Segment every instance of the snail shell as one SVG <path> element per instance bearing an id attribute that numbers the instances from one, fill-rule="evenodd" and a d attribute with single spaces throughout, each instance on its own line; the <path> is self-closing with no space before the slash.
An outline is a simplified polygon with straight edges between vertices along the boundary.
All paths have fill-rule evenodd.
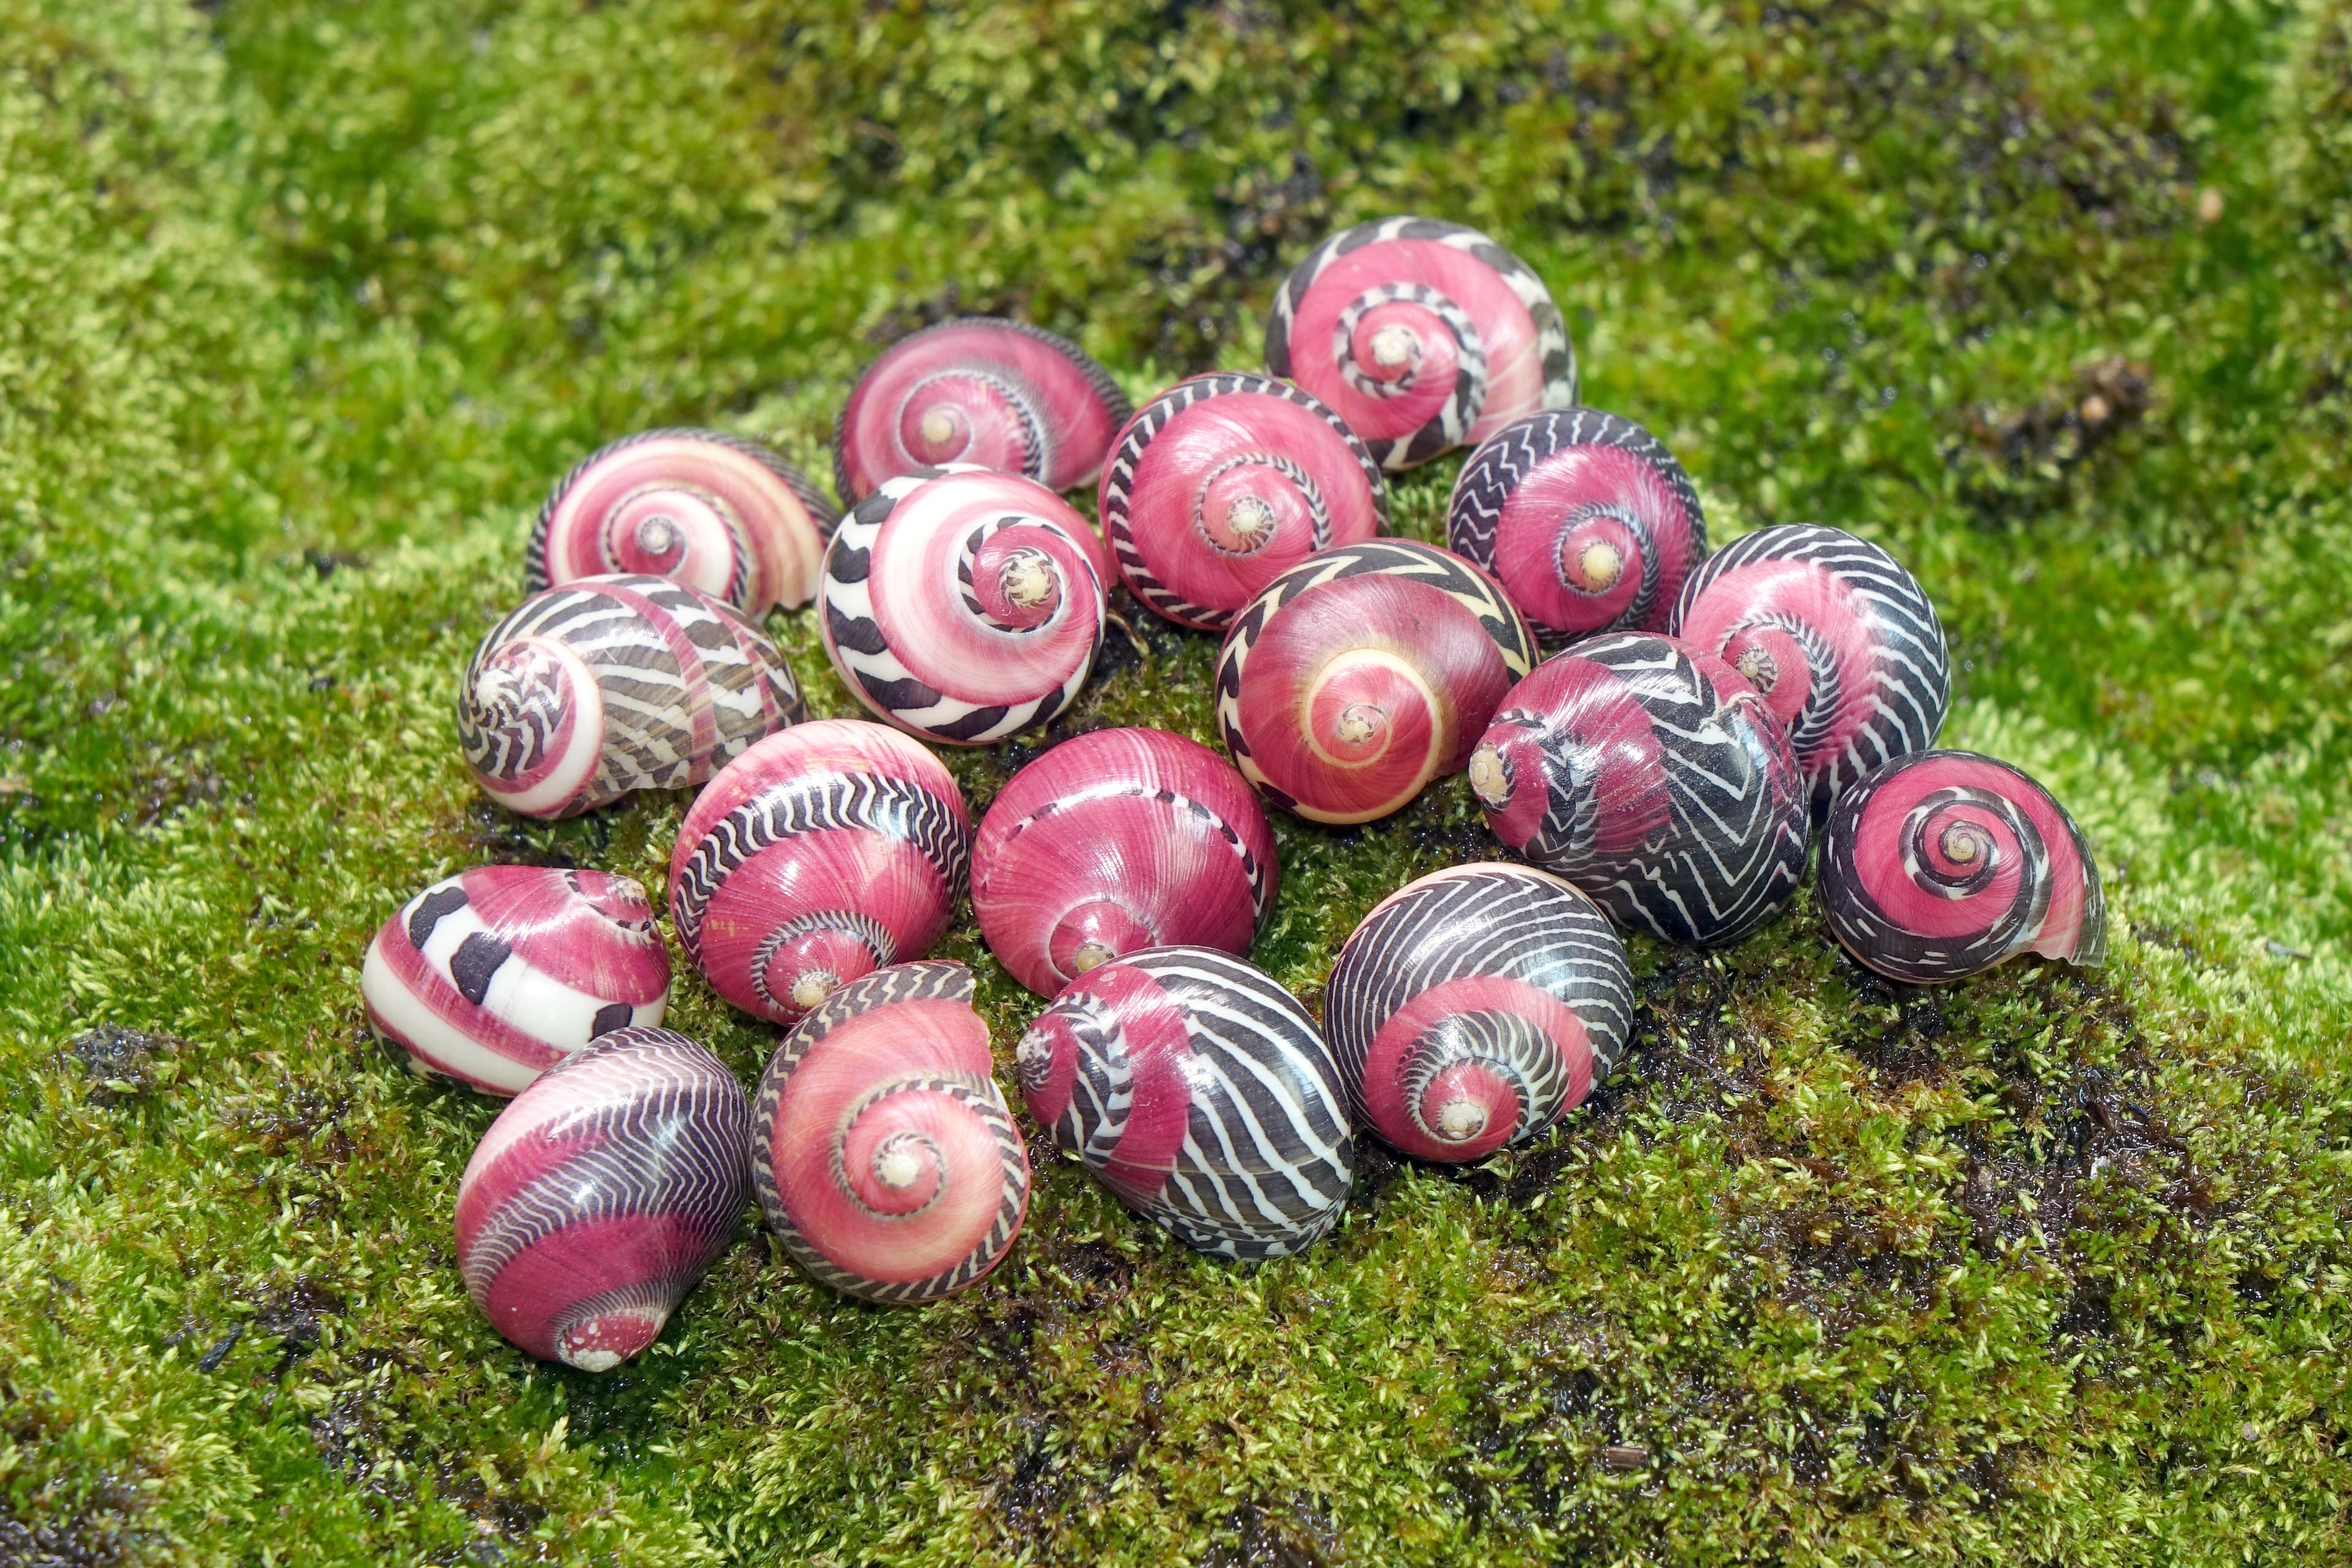
<path id="1" fill-rule="evenodd" d="M 1076 700 L 1100 647 L 1106 623 L 1107 563 L 1094 531 L 1066 502 L 1032 479 L 966 468 L 925 470 L 889 479 L 841 523 L 824 561 L 823 634 L 844 683 L 877 716 L 927 739 L 953 744 L 983 745 L 1051 721 Z"/>
<path id="2" fill-rule="evenodd" d="M 586 578 L 535 595 L 489 630 L 467 668 L 457 710 L 458 740 L 476 781 L 499 805 L 527 817 L 559 818 L 595 808 L 636 790 L 698 785 L 752 742 L 803 717 L 801 694 L 788 665 L 769 638 L 725 604 L 661 577 L 625 574 Z"/>
<path id="3" fill-rule="evenodd" d="M 831 995 L 782 1042 L 761 1080 L 751 1155 L 754 1184 L 770 1224 L 788 1250 L 819 1281 L 847 1295 L 887 1304 L 928 1302 L 974 1284 L 1001 1262 L 1024 1223 L 1031 1174 L 1023 1139 L 993 1078 L 988 1028 L 972 1006 L 973 979 L 961 963 L 933 962 L 894 965 L 859 977 Z"/>
<path id="4" fill-rule="evenodd" d="M 1139 601 L 1165 618 L 1197 628 L 1221 630 L 1269 581 L 1317 549 L 1370 539 L 1383 531 L 1388 514 L 1381 468 L 1344 421 L 1313 396 L 1283 382 L 1247 374 L 1218 374 L 1186 381 L 1148 404 L 1126 426 L 1103 473 L 1099 510 L 1118 569 Z"/>
<path id="5" fill-rule="evenodd" d="M 1793 891 L 1803 874 L 1808 828 L 1803 785 L 1782 724 L 1756 691 L 1713 655 L 1664 637 L 1620 634 L 1585 641 L 1551 658 L 1511 692 L 1469 762 L 1470 782 L 1499 838 L 1589 894 L 1622 925 L 1643 927 L 1667 940 L 1709 945 L 1731 942 L 1760 923 Z"/>
<path id="6" fill-rule="evenodd" d="M 894 344 L 861 375 L 841 414 L 835 444 L 837 485 L 844 500 L 854 505 L 894 477 L 950 463 L 966 463 L 1035 479 L 1059 492 L 1094 480 L 1115 434 L 1131 414 L 1131 405 L 1104 368 L 1068 340 L 1014 321 L 967 317 L 924 329 Z"/>
<path id="7" fill-rule="evenodd" d="M 989 947 L 1024 986 L 1051 997 L 1074 977 L 1105 962 L 1150 946 L 1194 945 L 1243 953 L 1262 926 L 1279 884 L 1274 839 L 1258 800 L 1231 764 L 1203 745 L 1164 731 L 1135 728 L 1095 731 L 1058 744 L 1013 775 L 983 818 L 972 854 L 973 908 Z"/>
<path id="8" fill-rule="evenodd" d="M 504 1337 L 532 1355 L 595 1373 L 609 1369 L 650 1345 L 685 1293 L 726 1247 L 747 1197 L 751 1110 L 744 1090 L 721 1061 L 688 1037 L 663 1028 L 632 1027 L 610 1033 L 548 1069 L 507 1106 L 478 1144 L 459 1183 L 455 1224 L 458 1264 L 472 1300 Z"/>
<path id="9" fill-rule="evenodd" d="M 587 457 L 556 487 L 537 520 L 526 551 L 525 590 L 528 594 L 603 574 L 635 574 L 667 577 L 730 605 L 754 619 L 778 605 L 794 608 L 812 598 L 825 542 L 840 511 L 796 468 L 761 443 L 710 431 L 659 428 L 611 443 Z"/>
<path id="10" fill-rule="evenodd" d="M 1236 1260 L 1282 1258 L 1300 1251 L 1327 1232 L 1339 1217 L 1352 1180 L 1355 1149 L 1336 1064 L 1307 1013 L 1269 976 L 1239 960 L 1210 949 L 1170 946 L 1116 960 L 1080 975 L 1038 1016 L 1017 1047 L 1019 1075 L 1030 1113 L 1129 1205 L 1197 1249 Z"/>
<path id="11" fill-rule="evenodd" d="M 365 952 L 361 983 L 364 1007 L 376 1034 L 406 1048 L 418 1071 L 445 1074 L 488 1093 L 513 1096 L 560 1059 L 615 1028 L 660 1023 L 670 990 L 670 963 L 644 891 L 635 880 L 598 871 L 486 865 L 436 883 L 413 897 L 378 931 Z"/>
<path id="12" fill-rule="evenodd" d="M 687 814 L 670 860 L 669 903 L 675 929 L 686 956 L 730 1004 L 773 1022 L 792 1024 L 844 984 L 875 969 L 924 954 L 940 937 L 963 885 L 972 837 L 969 816 L 955 780 L 930 752 L 894 731 L 864 721 L 827 720 L 797 726 L 755 746 L 709 783 Z"/>
<path id="13" fill-rule="evenodd" d="M 1531 1140 L 1583 1100 L 1619 1061 L 1631 1030 L 1634 997 L 1623 944 L 1591 900 L 1559 878 L 1525 867 L 1486 862 L 1439 871 L 1408 885 L 1376 907 L 1349 937 L 1331 972 L 1324 1006 L 1325 1029 L 1357 1116 L 1390 1144 L 1416 1158 L 1458 1163 L 1480 1160 L 1506 1144 Z"/>
<path id="14" fill-rule="evenodd" d="M 1311 820 L 1337 824 L 1369 821 L 1399 810 L 1434 778 L 1458 771 L 1506 692 L 1536 661 L 1533 636 L 1496 584 L 1482 571 L 1443 549 L 1411 542 L 1381 540 L 1321 551 L 1275 580 L 1237 616 L 1225 639 L 1216 671 L 1216 713 L 1228 751 L 1248 781 L 1276 803 Z"/>
<path id="15" fill-rule="evenodd" d="M 1297 384 L 1332 407 L 1360 436 L 1382 467 L 1394 471 L 1422 464 L 1459 445 L 1477 445 L 1507 423 L 1539 409 L 1570 407 L 1577 401 L 1578 374 L 1565 321 L 1542 281 L 1518 258 L 1476 229 L 1427 218 L 1402 216 L 1356 226 L 1328 239 L 1290 274 L 1279 292 L 1266 333 L 1268 370 Z"/>
<path id="16" fill-rule="evenodd" d="M 1809 784 L 1815 822 L 1858 776 L 1887 761 L 1931 746 L 1948 712 L 1949 691 L 1948 645 L 1932 605 L 1916 580 L 1881 548 L 1840 530 L 1814 525 L 1783 525 L 1745 535 L 1705 561 L 1685 584 L 1675 611 L 1673 634 L 1723 658 L 1758 688 L 1783 721 Z"/>
<path id="17" fill-rule="evenodd" d="M 1703 511 L 1689 478 L 1665 447 L 1640 425 L 1616 416 L 1581 407 L 1534 414 L 1506 426 L 1480 446 L 1457 477 L 1449 507 L 1446 533 L 1451 548 L 1496 575 L 1549 650 L 1583 637 L 1618 630 L 1663 630 L 1690 569 L 1706 553 Z"/>
<path id="18" fill-rule="evenodd" d="M 1977 974 L 2025 950 L 2089 967 L 2105 959 L 2105 913 L 2095 863 L 2078 826 L 2041 784 L 2008 763 L 1964 751 L 1929 750 L 1895 759 L 1870 771 L 1839 796 L 1823 832 L 1819 887 L 1825 915 L 1836 938 L 1863 963 L 1895 979 L 1926 984 Z"/>

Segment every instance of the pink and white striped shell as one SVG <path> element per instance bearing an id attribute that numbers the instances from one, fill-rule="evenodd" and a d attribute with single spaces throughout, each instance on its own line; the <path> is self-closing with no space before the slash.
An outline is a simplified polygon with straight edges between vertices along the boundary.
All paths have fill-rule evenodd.
<path id="1" fill-rule="evenodd" d="M 1150 402 L 1126 426 L 1104 470 L 1099 500 L 1103 525 L 1120 573 L 1139 601 L 1165 618 L 1197 628 L 1221 631 L 1268 582 L 1317 549 L 1370 539 L 1385 530 L 1386 489 L 1380 468 L 1344 421 L 1313 396 L 1286 383 L 1247 374 L 1216 374 L 1187 380 Z"/>
<path id="2" fill-rule="evenodd" d="M 1432 780 L 1460 770 L 1496 708 L 1538 657 L 1530 631 L 1492 577 L 1447 551 L 1409 541 L 1376 540 L 1319 552 L 1274 581 L 1236 617 L 1221 651 L 1216 676 L 1216 714 L 1227 749 L 1244 775 L 1268 798 L 1307 819 L 1337 825 L 1370 821 L 1402 808 Z"/>
<path id="3" fill-rule="evenodd" d="M 1268 369 L 1276 375 L 1294 381 L 1340 414 L 1386 469 L 1411 468 L 1458 446 L 1479 444 L 1509 421 L 1545 408 L 1570 407 L 1577 401 L 1578 372 L 1564 320 L 1542 281 L 1517 258 L 1476 229 L 1423 217 L 1402 216 L 1358 226 L 1328 239 L 1290 274 L 1278 294 L 1266 332 Z"/>
<path id="4" fill-rule="evenodd" d="M 670 860 L 669 902 L 675 931 L 688 959 L 729 1003 L 774 1023 L 793 1023 L 840 986 L 875 969 L 924 955 L 941 934 L 966 878 L 972 828 L 960 788 L 935 756 L 895 731 L 860 720 L 827 720 L 796 726 L 754 747 L 710 782 L 687 814 Z"/>
<path id="5" fill-rule="evenodd" d="M 924 739 L 952 744 L 984 745 L 1049 721 L 1076 700 L 1099 650 L 1105 631 L 1108 564 L 1097 535 L 1066 502 L 1032 479 L 963 467 L 890 478 L 840 524 L 825 559 L 822 626 L 825 646 L 845 684 L 875 714 Z"/>
<path id="6" fill-rule="evenodd" d="M 525 816 L 556 819 L 593 809 L 635 791 L 698 785 L 751 744 L 803 715 L 800 689 L 776 645 L 729 605 L 663 577 L 625 574 L 586 578 L 535 595 L 489 630 L 468 663 L 457 707 L 457 734 L 468 766 L 480 787 L 503 807 Z"/>
<path id="7" fill-rule="evenodd" d="M 726 1248 L 748 1196 L 751 1111 L 743 1089 L 721 1061 L 692 1039 L 664 1028 L 631 1027 L 608 1034 L 550 1068 L 505 1107 L 478 1146 L 458 1184 L 455 1229 L 458 1265 L 473 1302 L 506 1339 L 534 1356 L 592 1372 L 607 1371 L 649 1346 L 693 1283 Z"/>
<path id="8" fill-rule="evenodd" d="M 436 883 L 413 897 L 377 931 L 365 952 L 360 985 L 368 1019 L 379 1037 L 404 1047 L 418 1071 L 444 1074 L 488 1093 L 513 1096 L 559 1060 L 614 1028 L 660 1024 L 670 991 L 671 966 L 643 889 L 633 879 L 599 871 L 486 865 Z"/>
<path id="9" fill-rule="evenodd" d="M 1334 964 L 1325 996 L 1324 1026 L 1358 1119 L 1391 1145 L 1413 1157 L 1449 1163 L 1471 1162 L 1543 1133 L 1612 1072 L 1631 1037 L 1634 1002 L 1624 946 L 1595 903 L 1566 880 L 1529 867 L 1486 862 L 1454 868 L 1419 879 L 1376 906 L 1348 939 Z"/>
<path id="10" fill-rule="evenodd" d="M 988 1028 L 972 1005 L 973 977 L 960 963 L 929 962 L 884 967 L 847 984 L 816 1008 L 779 1045 L 761 1082 L 754 1119 L 751 1160 L 754 1185 L 769 1223 L 788 1251 L 819 1281 L 847 1295 L 887 1305 L 929 1302 L 975 1284 L 1003 1260 L 1024 1222 L 1031 1172 L 1024 1142 L 994 1079 Z"/>
<path id="11" fill-rule="evenodd" d="M 864 372 L 842 411 L 835 439 L 836 483 L 845 501 L 853 505 L 897 476 L 950 463 L 965 463 L 1033 479 L 1059 492 L 1094 480 L 1118 428 L 1130 416 L 1131 405 L 1104 368 L 1068 340 L 1020 322 L 996 318 L 964 318 L 926 328 L 897 342 Z"/>
<path id="12" fill-rule="evenodd" d="M 1024 986 L 1049 998 L 1076 976 L 1109 960 L 1151 946 L 1195 945 L 1244 953 L 1262 926 L 1279 886 L 1275 844 L 1263 808 L 1235 768 L 1205 746 L 1163 730 L 1131 728 L 1095 731 L 1055 745 L 1013 775 L 982 820 L 972 855 L 971 889 L 974 911 L 989 947 Z"/>
<path id="13" fill-rule="evenodd" d="M 1706 549 L 1701 502 L 1686 474 L 1666 447 L 1641 426 L 1617 416 L 1582 407 L 1538 413 L 1510 423 L 1481 445 L 1458 475 L 1448 510 L 1447 540 L 1453 549 L 1496 575 L 1549 650 L 1583 637 L 1618 630 L 1663 631 L 1684 583 Z"/>
<path id="14" fill-rule="evenodd" d="M 526 593 L 606 574 L 661 575 L 721 600 L 754 619 L 776 606 L 796 607 L 813 597 L 824 545 L 840 511 L 796 468 L 763 444 L 721 433 L 697 429 L 656 429 L 612 442 L 583 459 L 560 482 L 540 513 L 526 549 Z"/>
<path id="15" fill-rule="evenodd" d="M 1963 751 L 1928 750 L 1896 758 L 1865 773 L 1838 797 L 1823 833 L 1818 889 L 1832 933 L 1860 963 L 1895 979 L 1917 984 L 1948 982 L 1980 973 L 2023 951 L 2090 967 L 2105 962 L 2106 920 L 2094 858 L 2076 823 L 2042 786 L 2018 769 L 1986 755 Z"/>

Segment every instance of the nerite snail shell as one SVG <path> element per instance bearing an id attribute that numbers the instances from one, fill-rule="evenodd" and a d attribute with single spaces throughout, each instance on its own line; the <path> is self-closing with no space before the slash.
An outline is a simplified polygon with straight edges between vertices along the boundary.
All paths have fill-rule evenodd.
<path id="1" fill-rule="evenodd" d="M 1897 980 L 1924 984 L 1955 980 L 1979 973 L 2025 950 L 2090 967 L 2105 958 L 2105 914 L 2095 865 L 2076 823 L 2041 784 L 2010 764 L 1968 751 L 1932 750 L 1895 759 L 1866 773 L 1838 797 L 1823 833 L 1820 895 L 1830 929 L 1858 961 Z"/>
<path id="2" fill-rule="evenodd" d="M 1881 763 L 1932 746 L 1945 717 L 1949 697 L 1948 645 L 1932 605 L 1916 579 L 1881 548 L 1843 531 L 1816 525 L 1783 525 L 1745 535 L 1707 559 L 1685 584 L 1674 615 L 1673 634 L 1723 658 L 1759 689 L 1785 723 L 1810 786 L 1813 817 L 1819 821 L 1843 789 Z"/>
<path id="3" fill-rule="evenodd" d="M 605 1371 L 650 1345 L 692 1284 L 725 1248 L 747 1197 L 751 1113 L 745 1092 L 722 1062 L 698 1043 L 665 1028 L 631 1027 L 609 1034 L 551 1068 L 508 1105 L 478 1144 L 458 1184 L 455 1227 L 458 1265 L 474 1304 L 508 1340 L 533 1355 L 593 1372 Z"/>
<path id="4" fill-rule="evenodd" d="M 783 658 L 768 637 L 726 605 L 663 577 L 625 574 L 587 578 L 536 595 L 490 629 L 467 666 L 457 707 L 458 739 L 476 781 L 498 804 L 522 816 L 555 819 L 595 808 L 636 790 L 697 785 L 754 742 L 803 717 L 802 695 Z"/>
<path id="5" fill-rule="evenodd" d="M 1103 367 L 1066 339 L 1013 321 L 968 317 L 923 329 L 895 344 L 863 373 L 842 412 L 835 442 L 837 484 L 844 500 L 853 505 L 893 477 L 949 463 L 968 463 L 1038 480 L 1058 492 L 1094 480 L 1115 433 L 1130 416 L 1131 405 Z"/>
<path id="6" fill-rule="evenodd" d="M 1282 805 L 1308 819 L 1337 824 L 1365 822 L 1399 810 L 1435 778 L 1459 770 L 1505 692 L 1536 662 L 1535 643 L 1522 618 L 1489 576 L 1447 551 L 1412 542 L 1381 540 L 1322 551 L 1276 579 L 1235 618 L 1216 666 L 1216 713 L 1227 749 L 1249 783 Z"/>
<path id="7" fill-rule="evenodd" d="M 1339 1215 L 1352 1180 L 1355 1149 L 1336 1065 L 1313 1024 L 1296 1001 L 1269 977 L 1238 959 L 1205 948 L 1154 949 L 1105 964 L 1075 980 L 1033 1025 L 1017 1047 L 1020 1079 L 1031 1114 L 1129 1205 L 1197 1249 L 1233 1259 L 1289 1257 L 1324 1235 Z"/>
<path id="8" fill-rule="evenodd" d="M 971 860 L 973 910 L 989 947 L 1024 986 L 1051 997 L 1074 977 L 1111 959 L 1153 945 L 1199 945 L 1237 953 L 1245 951 L 1269 911 L 1279 881 L 1274 840 L 1260 803 L 1233 766 L 1203 745 L 1164 731 L 1137 728 L 1095 731 L 1058 744 L 1013 775 L 982 821 Z"/>
<path id="9" fill-rule="evenodd" d="M 1500 839 L 1588 893 L 1621 924 L 1643 927 L 1668 940 L 1703 944 L 1729 943 L 1759 924 L 1794 890 L 1804 871 L 1808 824 L 1802 783 L 1782 724 L 1756 691 L 1715 656 L 1666 637 L 1620 633 L 1583 642 L 1551 658 L 1511 692 L 1469 762 L 1470 783 Z"/>
<path id="10" fill-rule="evenodd" d="M 1270 372 L 1296 382 L 1335 409 L 1389 470 L 1411 468 L 1460 445 L 1475 445 L 1511 420 L 1543 408 L 1568 407 L 1577 401 L 1577 370 L 1564 320 L 1541 280 L 1512 254 L 1476 229 L 1409 216 L 1356 226 L 1328 239 L 1291 273 L 1279 291 L 1266 334 Z"/>
<path id="11" fill-rule="evenodd" d="M 835 720 L 799 725 L 755 747 L 711 782 L 687 814 L 669 864 L 669 900 L 674 927 L 687 956 L 728 1002 L 773 1022 L 793 1023 L 841 985 L 876 968 L 922 956 L 941 933 L 965 879 L 972 831 L 960 788 L 936 757 L 896 731 L 864 721 Z"/>
<path id="12" fill-rule="evenodd" d="M 1446 535 L 1452 549 L 1496 574 L 1547 648 L 1558 648 L 1580 637 L 1616 630 L 1663 630 L 1690 569 L 1706 553 L 1703 513 L 1696 492 L 1678 462 L 1657 438 L 1630 420 L 1587 407 L 1534 414 L 1506 426 L 1480 446 L 1458 475 L 1449 507 Z"/>
<path id="13" fill-rule="evenodd" d="M 1614 1068 L 1629 1036 L 1634 1005 L 1623 942 L 1588 897 L 1558 877 L 1525 867 L 1491 863 L 1455 867 L 1418 879 L 1378 905 L 1350 934 L 1332 969 L 1325 1000 L 1324 1026 L 1357 1115 L 1384 1140 L 1407 1154 L 1435 1161 L 1469 1162 L 1538 1135 L 1577 1105 Z"/>
<path id="14" fill-rule="evenodd" d="M 1381 472 L 1362 443 L 1336 414 L 1308 394 L 1280 381 L 1246 374 L 1218 374 L 1185 381 L 1148 404 L 1127 426 L 1105 467 L 1099 500 L 1103 525 L 1120 572 L 1140 602 L 1166 618 L 1198 628 L 1219 630 L 1272 579 L 1317 549 L 1373 538 L 1386 526 L 1386 499 Z"/>
<path id="15" fill-rule="evenodd" d="M 603 574 L 641 574 L 671 578 L 758 618 L 775 606 L 796 607 L 813 596 L 824 544 L 840 511 L 794 467 L 760 443 L 709 430 L 659 428 L 611 443 L 587 457 L 559 484 L 541 511 L 526 549 L 526 593 Z"/>
<path id="16" fill-rule="evenodd" d="M 360 985 L 369 1021 L 378 1036 L 403 1046 L 419 1071 L 442 1073 L 492 1094 L 516 1094 L 558 1060 L 614 1028 L 659 1024 L 670 992 L 670 963 L 642 887 L 630 879 L 591 870 L 488 865 L 433 884 L 411 899 L 377 931 L 365 952 Z"/>
<path id="17" fill-rule="evenodd" d="M 819 1281 L 847 1295 L 889 1304 L 927 1302 L 972 1285 L 1001 1263 L 1023 1224 L 1029 1196 L 1030 1170 L 1023 1140 L 994 1079 L 988 1028 L 972 1006 L 973 978 L 959 963 L 898 964 L 866 974 L 838 990 L 798 1026 L 776 1050 L 760 1087 L 751 1151 L 754 1184 L 769 1223 L 788 1250 Z"/>

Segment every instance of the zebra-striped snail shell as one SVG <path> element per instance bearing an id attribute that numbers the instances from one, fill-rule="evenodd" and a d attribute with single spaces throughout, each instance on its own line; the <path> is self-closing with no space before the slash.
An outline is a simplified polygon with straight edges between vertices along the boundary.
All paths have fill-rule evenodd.
<path id="1" fill-rule="evenodd" d="M 1591 900 L 1561 879 L 1527 867 L 1486 862 L 1442 870 L 1412 882 L 1378 905 L 1350 934 L 1333 967 L 1325 997 L 1324 1026 L 1357 1116 L 1383 1140 L 1408 1155 L 1441 1162 L 1469 1162 L 1537 1136 L 1581 1102 L 1613 1069 L 1630 1037 L 1633 1007 L 1631 975 L 1622 941 Z"/>
<path id="2" fill-rule="evenodd" d="M 845 1294 L 885 1304 L 926 1303 L 974 1284 L 1000 1263 L 1024 1224 L 1031 1177 L 1024 1142 L 994 1079 L 988 1028 L 972 1005 L 974 981 L 961 963 L 929 961 L 878 969 L 835 991 L 782 1041 L 762 1079 L 753 1121 L 751 1164 L 754 1185 L 770 1225 L 787 1249 L 815 1279 Z"/>
<path id="3" fill-rule="evenodd" d="M 630 1027 L 608 1034 L 544 1072 L 505 1108 L 478 1144 L 458 1184 L 455 1229 L 458 1264 L 471 1299 L 499 1333 L 532 1355 L 592 1372 L 606 1371 L 649 1346 L 693 1283 L 725 1249 L 748 1196 L 751 1115 L 748 1097 L 725 1065 L 701 1045 L 666 1028 Z"/>

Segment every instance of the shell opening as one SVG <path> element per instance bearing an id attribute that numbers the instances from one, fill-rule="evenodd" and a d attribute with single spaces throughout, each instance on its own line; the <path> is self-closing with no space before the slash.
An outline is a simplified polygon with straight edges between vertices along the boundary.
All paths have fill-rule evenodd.
<path id="1" fill-rule="evenodd" d="M 1507 806 L 1512 795 L 1512 777 L 1508 760 L 1497 746 L 1481 743 L 1473 752 L 1467 765 L 1467 775 L 1473 792 L 1485 805 L 1498 812 Z"/>

